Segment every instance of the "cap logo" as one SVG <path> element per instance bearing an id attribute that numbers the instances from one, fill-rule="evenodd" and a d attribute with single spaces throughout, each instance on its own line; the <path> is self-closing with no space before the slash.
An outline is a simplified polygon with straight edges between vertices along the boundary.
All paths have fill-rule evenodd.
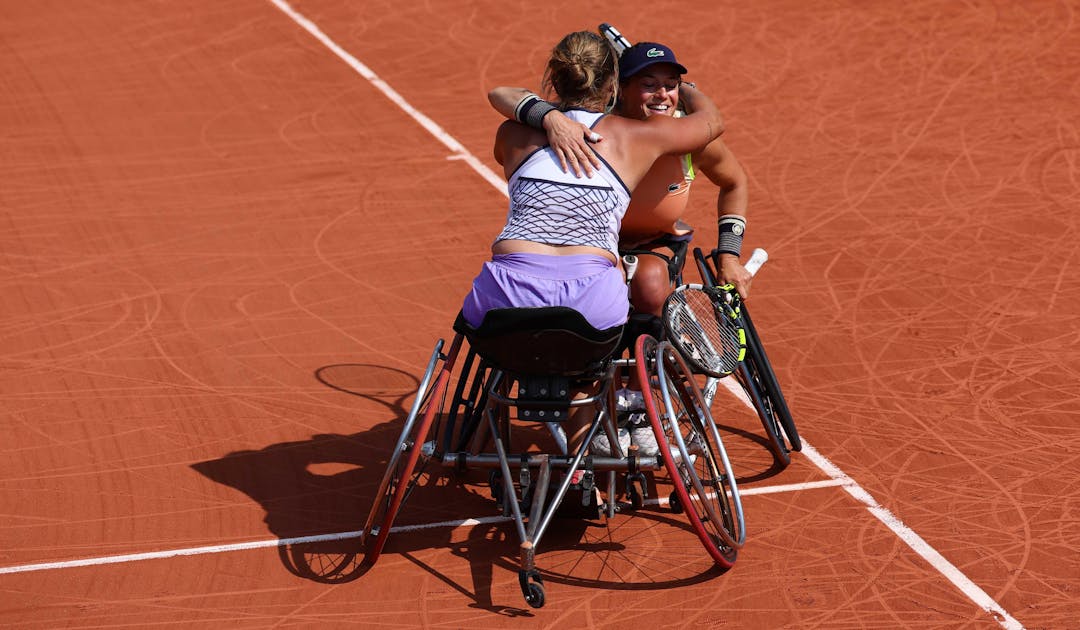
<path id="1" fill-rule="evenodd" d="M 646 52 L 646 56 L 650 58 L 661 57 L 665 55 L 664 51 L 655 48 L 651 48 Z"/>

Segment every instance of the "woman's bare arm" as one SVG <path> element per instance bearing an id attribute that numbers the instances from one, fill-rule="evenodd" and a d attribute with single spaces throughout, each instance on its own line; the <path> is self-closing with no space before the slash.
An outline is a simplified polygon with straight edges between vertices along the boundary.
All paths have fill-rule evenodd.
<path id="1" fill-rule="evenodd" d="M 570 168 L 577 177 L 586 176 L 591 177 L 594 169 L 600 168 L 601 162 L 589 146 L 586 140 L 597 142 L 603 139 L 586 125 L 572 120 L 560 112 L 554 111 L 543 117 L 543 126 L 549 143 L 559 160 L 561 168 L 565 172 Z M 525 88 L 497 87 L 489 92 L 488 99 L 493 108 L 509 120 L 517 120 L 515 115 L 517 107 L 522 101 L 533 93 Z"/>

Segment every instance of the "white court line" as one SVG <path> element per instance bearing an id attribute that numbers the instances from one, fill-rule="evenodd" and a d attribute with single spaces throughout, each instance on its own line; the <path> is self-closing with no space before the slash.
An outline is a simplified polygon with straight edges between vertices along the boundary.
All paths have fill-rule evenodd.
<path id="1" fill-rule="evenodd" d="M 1024 626 L 1012 616 L 989 595 L 890 511 L 878 503 L 871 495 L 849 476 L 815 449 L 803 437 L 801 453 L 834 481 L 838 482 L 844 489 L 913 550 L 950 581 L 966 596 L 994 618 L 1006 630 L 1023 630 Z M 741 387 L 727 379 L 721 379 L 720 383 L 753 410 Z"/>
<path id="2" fill-rule="evenodd" d="M 280 539 L 268 539 L 238 543 L 176 549 L 71 560 L 0 567 L 0 575 L 9 574 L 116 564 L 188 556 L 223 553 L 315 543 L 347 540 L 362 537 L 362 530 Z M 465 519 L 410 525 L 396 526 L 391 529 L 393 534 L 433 529 L 454 528 L 486 524 L 512 522 L 512 517 L 497 516 Z M 777 493 L 840 485 L 842 481 L 830 480 L 800 484 L 790 484 L 740 491 L 741 495 Z M 667 497 L 643 501 L 645 505 L 664 506 L 668 504 Z"/>
<path id="3" fill-rule="evenodd" d="M 739 489 L 739 496 L 749 496 L 763 494 L 769 494 L 807 490 L 821 488 L 832 487 L 843 485 L 846 481 L 835 479 L 821 481 L 763 487 Z"/>
<path id="4" fill-rule="evenodd" d="M 364 78 L 370 82 L 391 101 L 420 124 L 425 129 L 452 151 L 448 159 L 456 159 L 465 161 L 479 174 L 494 187 L 507 196 L 505 179 L 497 175 L 429 117 L 417 110 L 387 83 L 380 78 L 369 68 L 328 37 L 319 27 L 282 0 L 268 0 L 283 12 Z"/>

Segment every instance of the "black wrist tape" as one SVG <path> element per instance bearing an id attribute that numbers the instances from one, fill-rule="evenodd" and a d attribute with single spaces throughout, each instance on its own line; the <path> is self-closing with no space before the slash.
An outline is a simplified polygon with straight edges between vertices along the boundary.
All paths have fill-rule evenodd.
<path id="1" fill-rule="evenodd" d="M 720 217 L 718 221 L 718 243 L 717 248 L 719 252 L 732 254 L 736 256 L 740 256 L 743 237 L 746 227 L 746 222 L 745 218 L 739 215 L 728 214 Z"/>
<path id="2" fill-rule="evenodd" d="M 543 127 L 542 122 L 545 115 L 557 108 L 534 94 L 530 94 L 521 100 L 515 109 L 514 115 L 516 120 L 533 128 L 543 131 Z"/>

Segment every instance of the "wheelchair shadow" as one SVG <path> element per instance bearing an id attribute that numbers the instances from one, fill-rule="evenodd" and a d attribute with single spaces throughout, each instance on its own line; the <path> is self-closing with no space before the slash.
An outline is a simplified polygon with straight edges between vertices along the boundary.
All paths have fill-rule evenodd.
<path id="1" fill-rule="evenodd" d="M 669 557 L 642 557 L 634 554 L 625 543 L 611 540 L 608 534 L 610 525 L 597 521 L 569 518 L 557 518 L 536 557 L 537 568 L 545 582 L 581 588 L 627 591 L 650 591 L 674 589 L 709 581 L 724 574 L 728 570 L 715 565 L 695 540 L 695 553 L 701 560 L 682 565 L 678 577 L 670 577 L 672 570 Z M 469 562 L 472 584 L 472 592 L 437 569 L 408 552 L 401 553 L 405 558 L 437 579 L 474 601 L 469 607 L 509 617 L 534 617 L 529 609 L 494 603 L 492 596 L 496 568 L 515 574 L 521 569 L 516 555 L 518 538 L 512 522 L 479 523 L 472 527 L 466 540 L 448 545 L 449 552 Z M 695 535 L 687 522 L 655 512 L 639 511 L 630 516 L 622 515 L 615 518 L 648 518 L 661 526 L 681 529 L 689 538 Z"/>
<path id="2" fill-rule="evenodd" d="M 417 376 L 385 367 L 361 364 L 336 364 L 317 369 L 314 378 L 329 388 L 373 401 L 386 410 L 386 416 L 370 428 L 353 434 L 320 434 L 309 439 L 272 444 L 260 449 L 231 452 L 217 459 L 194 463 L 192 468 L 209 479 L 243 492 L 265 510 L 264 521 L 269 531 L 279 539 L 278 554 L 285 569 L 300 578 L 326 584 L 338 584 L 357 580 L 369 571 L 360 546 L 360 531 L 418 386 Z M 517 573 L 517 535 L 512 522 L 498 519 L 473 525 L 464 540 L 453 537 L 454 527 L 438 527 L 391 536 L 383 554 L 399 554 L 471 600 L 470 607 L 508 617 L 533 617 L 528 609 L 494 603 L 492 593 L 496 565 Z M 625 552 L 624 544 L 605 538 L 603 522 L 559 518 L 551 529 L 537 560 L 545 579 L 574 585 L 612 589 L 671 588 L 703 581 L 722 573 L 711 566 L 695 575 L 667 581 L 645 580 L 638 584 L 576 575 L 571 569 L 565 575 L 544 570 L 544 557 L 585 558 Z M 499 515 L 482 479 L 459 478 L 433 470 L 435 482 L 417 487 L 402 510 L 404 523 L 458 520 L 476 515 Z M 422 561 L 415 552 L 442 548 L 467 561 L 472 584 L 467 586 Z M 516 431 L 526 443 L 546 443 L 543 427 L 532 425 Z M 641 510 L 628 518 L 657 519 L 690 532 L 686 522 Z"/>
<path id="3" fill-rule="evenodd" d="M 417 377 L 404 371 L 366 364 L 340 364 L 320 367 L 314 377 L 327 387 L 375 402 L 386 410 L 387 415 L 370 429 L 350 435 L 332 434 L 315 435 L 311 439 L 273 444 L 260 449 L 231 452 L 218 459 L 194 463 L 191 468 L 213 481 L 240 490 L 266 510 L 264 520 L 270 532 L 279 539 L 278 552 L 283 565 L 294 575 L 317 582 L 338 583 L 355 580 L 367 571 L 360 545 L 360 532 L 386 465 L 388 456 L 397 439 L 418 385 Z"/>
<path id="4" fill-rule="evenodd" d="M 386 416 L 369 429 L 353 434 L 320 434 L 309 439 L 272 444 L 260 449 L 231 452 L 217 459 L 194 463 L 191 468 L 210 480 L 243 492 L 265 510 L 264 521 L 270 533 L 279 538 L 278 553 L 283 566 L 293 575 L 319 583 L 336 584 L 357 580 L 371 569 L 363 560 L 359 534 L 415 394 L 419 379 L 413 374 L 380 366 L 360 364 L 327 365 L 315 371 L 315 378 L 327 387 L 376 402 L 386 410 Z M 509 616 L 532 616 L 528 611 L 491 603 L 491 568 L 484 563 L 485 554 L 466 553 L 452 539 L 453 527 L 428 528 L 421 534 L 391 535 L 383 555 L 396 553 L 425 568 L 474 601 L 474 607 Z M 434 471 L 437 482 L 417 487 L 402 510 L 402 522 L 437 521 L 495 512 L 495 501 L 477 491 L 477 486 Z M 476 594 L 423 564 L 412 552 L 446 547 L 469 559 Z"/>
<path id="5" fill-rule="evenodd" d="M 646 508 L 617 514 L 612 521 L 556 516 L 537 551 L 536 566 L 545 582 L 583 588 L 623 591 L 652 591 L 674 589 L 709 581 L 726 573 L 728 569 L 717 566 L 701 546 L 686 518 L 659 508 Z M 519 573 L 518 535 L 512 522 L 502 521 L 474 524 L 465 540 L 447 545 L 448 551 L 469 563 L 473 589 L 471 593 L 435 568 L 409 553 L 403 554 L 407 559 L 436 578 L 474 600 L 470 607 L 489 611 L 510 617 L 532 617 L 531 610 L 497 604 L 491 599 L 496 567 L 511 573 Z M 639 533 L 652 528 L 664 529 L 665 538 L 677 529 L 685 545 L 679 551 L 679 560 L 673 562 L 670 548 L 657 547 L 654 535 Z M 653 475 L 648 475 L 647 496 L 660 497 L 660 487 Z M 648 549 L 635 549 L 638 544 L 652 547 Z M 629 505 L 624 503 L 622 510 L 629 510 Z"/>
<path id="6" fill-rule="evenodd" d="M 753 443 L 769 456 L 769 465 L 765 468 L 759 468 L 748 473 L 744 471 L 750 465 L 744 460 L 739 461 L 739 469 L 743 471 L 742 474 L 736 473 L 736 483 L 740 485 L 766 480 L 776 476 L 783 472 L 788 466 L 779 460 L 773 452 L 771 444 L 767 438 L 757 433 L 737 427 L 716 422 L 716 426 L 720 430 L 726 446 L 730 450 L 735 443 L 728 441 L 733 437 Z M 736 463 L 733 457 L 732 464 Z"/>
<path id="7" fill-rule="evenodd" d="M 701 546 L 686 518 L 663 510 L 643 509 L 616 518 L 638 519 L 648 521 L 649 525 L 672 530 L 681 530 L 690 547 L 688 557 L 681 557 L 674 562 L 679 568 L 674 567 L 670 548 L 662 548 L 660 554 L 644 553 L 631 548 L 639 540 L 631 540 L 626 543 L 614 542 L 605 530 L 609 527 L 601 524 L 585 524 L 578 529 L 568 527 L 553 533 L 543 554 L 537 557 L 545 581 L 577 587 L 619 591 L 651 591 L 675 589 L 709 581 L 725 574 L 729 569 L 716 565 Z M 594 568 L 589 575 L 577 568 L 586 558 Z M 590 533 L 590 528 L 601 528 Z M 545 557 L 552 558 L 546 564 Z"/>

